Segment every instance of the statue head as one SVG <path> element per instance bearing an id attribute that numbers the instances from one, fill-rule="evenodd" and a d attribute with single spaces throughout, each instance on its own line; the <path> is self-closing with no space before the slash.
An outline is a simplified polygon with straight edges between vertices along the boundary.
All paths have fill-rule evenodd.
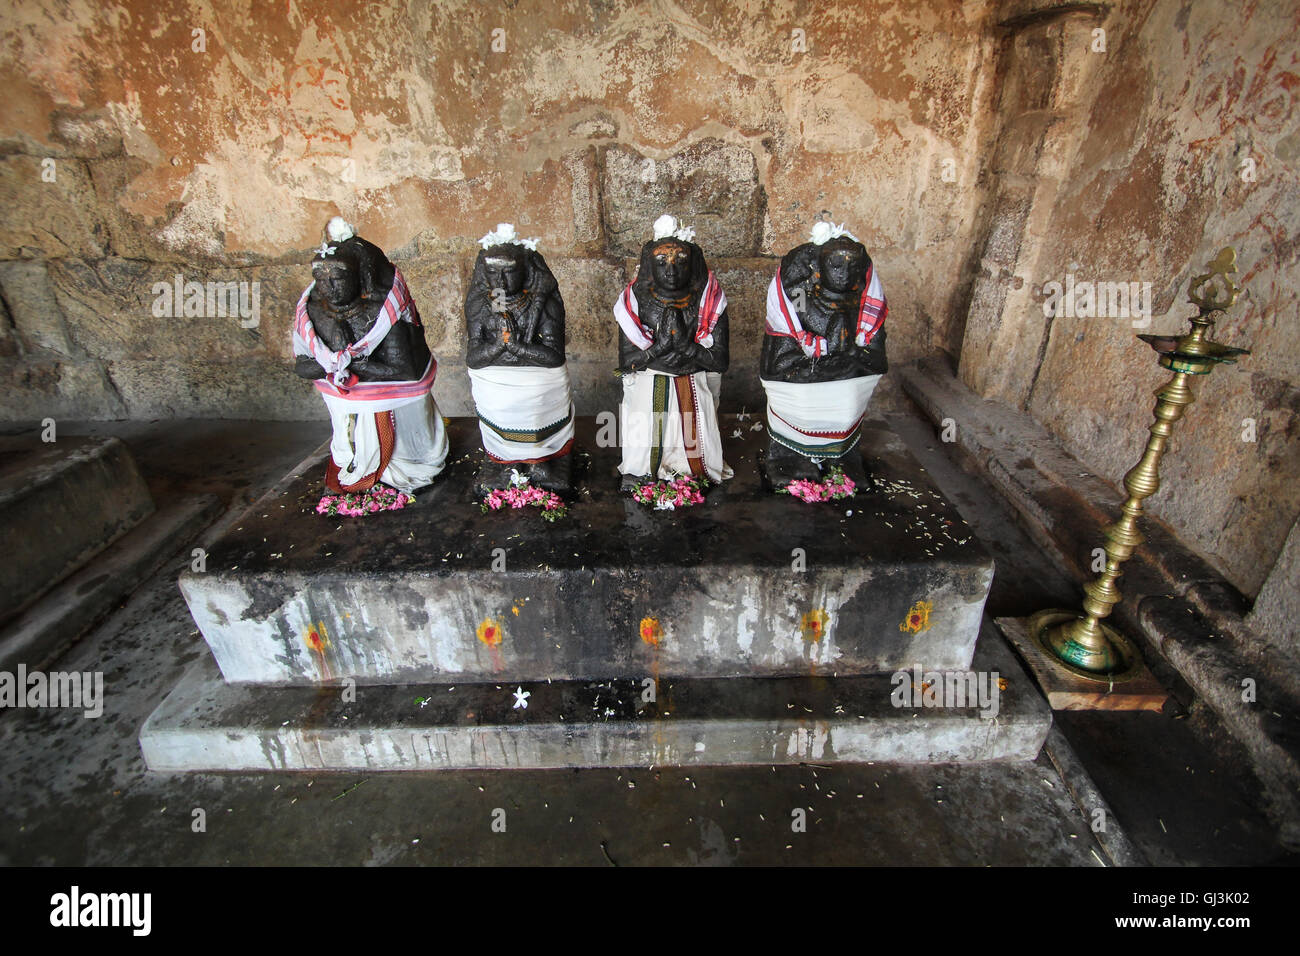
<path id="1" fill-rule="evenodd" d="M 339 307 L 351 304 L 361 298 L 361 270 L 354 251 L 338 244 L 325 251 L 317 253 L 312 264 L 313 277 L 321 298 L 331 306 Z"/>
<path id="2" fill-rule="evenodd" d="M 537 316 L 551 297 L 559 295 L 558 284 L 540 253 L 520 243 L 504 242 L 483 247 L 477 254 L 465 304 L 465 315 L 476 322 L 486 320 L 491 313 L 501 311 L 506 304 L 526 290 L 529 294 L 526 314 Z"/>
<path id="3" fill-rule="evenodd" d="M 499 290 L 510 296 L 516 295 L 528 285 L 528 264 L 526 254 L 528 250 L 523 246 L 513 243 L 504 243 L 488 247 L 481 254 L 484 279 L 491 290 Z"/>
<path id="4" fill-rule="evenodd" d="M 827 241 L 821 245 L 818 251 L 820 282 L 823 287 L 832 292 L 843 293 L 862 288 L 870 261 L 865 248 L 862 244 L 846 236 L 841 236 Z"/>
<path id="5" fill-rule="evenodd" d="M 650 261 L 651 275 L 655 289 L 664 294 L 678 294 L 686 290 L 691 284 L 693 276 L 691 247 L 687 242 L 670 237 L 654 242 L 650 252 Z"/>

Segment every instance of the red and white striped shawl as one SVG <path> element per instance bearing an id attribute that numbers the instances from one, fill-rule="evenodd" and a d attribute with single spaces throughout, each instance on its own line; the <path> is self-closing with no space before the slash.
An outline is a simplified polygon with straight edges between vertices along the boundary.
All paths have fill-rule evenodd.
<path id="1" fill-rule="evenodd" d="M 432 355 L 424 373 L 419 380 L 392 382 L 363 382 L 347 369 L 354 358 L 369 356 L 398 321 L 406 321 L 419 328 L 419 314 L 400 271 L 395 269 L 393 284 L 372 327 L 362 339 L 339 351 L 330 350 L 317 334 L 308 315 L 307 304 L 314 282 L 305 289 L 296 307 L 293 334 L 294 354 L 313 357 L 327 372 L 326 378 L 315 380 L 315 386 L 322 394 L 351 401 L 384 401 L 421 397 L 429 391 L 436 377 L 437 363 Z"/>
<path id="2" fill-rule="evenodd" d="M 705 287 L 701 297 L 695 341 L 706 349 L 713 346 L 713 331 L 721 315 L 727 309 L 727 299 L 712 270 L 709 270 Z M 624 334 L 638 349 L 647 350 L 654 341 L 641 324 L 639 318 L 639 306 L 633 288 L 633 283 L 629 283 L 614 306 L 614 315 Z"/>
<path id="3" fill-rule="evenodd" d="M 827 340 L 804 329 L 794 305 L 784 291 L 779 269 L 769 286 L 767 299 L 766 334 L 795 338 L 808 357 L 819 357 L 827 353 Z M 856 328 L 855 341 L 858 347 L 865 348 L 883 325 L 888 313 L 887 299 L 873 265 L 869 266 L 862 296 Z"/>

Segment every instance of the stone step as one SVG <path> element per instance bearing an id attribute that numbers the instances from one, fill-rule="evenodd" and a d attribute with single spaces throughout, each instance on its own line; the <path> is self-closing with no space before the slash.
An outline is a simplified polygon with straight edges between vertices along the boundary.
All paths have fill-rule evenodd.
<path id="1" fill-rule="evenodd" d="M 464 769 L 865 763 L 934 763 L 1033 760 L 1051 727 L 1051 713 L 1036 687 L 993 628 L 984 629 L 969 672 L 990 692 L 982 707 L 926 706 L 921 686 L 912 700 L 901 700 L 901 687 L 912 691 L 914 671 L 869 676 L 703 679 L 632 677 L 600 682 L 567 681 L 488 684 L 369 686 L 272 687 L 225 684 L 211 657 L 203 656 L 147 720 L 140 734 L 141 750 L 151 771 L 415 771 Z M 921 661 L 921 685 L 947 683 Z M 517 707 L 517 690 L 528 706 Z"/>
<path id="2" fill-rule="evenodd" d="M 168 503 L 93 558 L 0 630 L 0 671 L 13 672 L 20 662 L 35 670 L 51 662 L 157 570 L 171 556 L 196 538 L 221 512 L 221 500 L 210 494 Z"/>
<path id="3" fill-rule="evenodd" d="M 118 438 L 64 437 L 45 444 L 36 432 L 0 438 L 0 535 L 7 544 L 5 561 L 0 563 L 0 592 L 6 596 L 0 623 L 17 615 L 43 594 L 154 511 L 154 503 L 127 446 Z"/>
<path id="4" fill-rule="evenodd" d="M 536 509 L 483 515 L 470 492 L 481 450 L 475 421 L 455 418 L 448 427 L 455 457 L 441 480 L 404 511 L 357 518 L 330 518 L 313 513 L 323 486 L 324 460 L 289 477 L 235 521 L 211 549 L 206 573 L 184 573 L 180 588 L 227 682 L 305 685 L 349 676 L 366 683 L 619 679 L 631 673 L 693 678 L 886 674 L 919 660 L 936 669 L 968 668 L 993 572 L 993 561 L 898 438 L 881 422 L 865 427 L 861 449 L 874 486 L 845 501 L 813 504 L 762 491 L 756 460 L 767 436 L 756 417 L 722 416 L 723 445 L 736 477 L 711 491 L 704 505 L 678 511 L 651 511 L 618 492 L 616 447 L 600 447 L 594 419 L 578 419 L 579 493 L 568 517 L 547 525 Z"/>

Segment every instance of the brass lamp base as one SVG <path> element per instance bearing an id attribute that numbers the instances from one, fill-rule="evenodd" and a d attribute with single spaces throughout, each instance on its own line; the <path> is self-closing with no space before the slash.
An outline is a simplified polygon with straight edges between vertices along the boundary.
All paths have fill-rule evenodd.
<path id="1" fill-rule="evenodd" d="M 1237 271 L 1235 251 L 1226 246 L 1209 265 L 1209 273 L 1193 277 L 1188 299 L 1199 308 L 1199 314 L 1189 319 L 1193 330 L 1181 336 L 1139 335 L 1160 354 L 1159 364 L 1175 372 L 1173 378 L 1155 393 L 1157 400 L 1149 438 L 1140 460 L 1123 478 L 1127 495 L 1119 520 L 1104 529 L 1104 568 L 1098 568 L 1099 576 L 1084 586 L 1083 614 L 1057 610 L 1041 612 L 1029 620 L 1030 639 L 1064 670 L 1082 679 L 1110 684 L 1131 679 L 1142 671 L 1141 659 L 1132 643 L 1102 621 L 1122 598 L 1116 585 L 1123 565 L 1143 541 L 1138 525 L 1143 501 L 1159 489 L 1159 466 L 1175 423 L 1194 399 L 1189 376 L 1208 375 L 1219 364 L 1234 364 L 1237 356 L 1248 354 L 1248 350 L 1223 345 L 1208 338 L 1217 317 L 1234 304 L 1240 289 L 1229 276 Z"/>
<path id="2" fill-rule="evenodd" d="M 1075 611 L 1054 609 L 1038 612 L 1029 619 L 1028 626 L 1032 639 L 1056 660 L 1057 665 L 1078 677 L 1102 683 L 1120 683 L 1137 677 L 1142 671 L 1141 658 L 1135 646 L 1119 632 L 1098 620 L 1096 625 L 1100 632 L 1090 638 L 1084 629 L 1085 618 Z"/>

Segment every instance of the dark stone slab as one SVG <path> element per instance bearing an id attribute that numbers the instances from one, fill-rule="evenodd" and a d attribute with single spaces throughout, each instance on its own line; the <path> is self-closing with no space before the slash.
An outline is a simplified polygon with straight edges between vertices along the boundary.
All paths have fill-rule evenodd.
<path id="1" fill-rule="evenodd" d="M 170 500 L 140 523 L 46 593 L 29 608 L 0 627 L 0 672 L 14 672 L 20 663 L 31 671 L 53 663 L 66 649 L 116 607 L 182 547 L 186 548 L 221 512 L 221 502 L 213 495 L 194 495 Z"/>
<path id="2" fill-rule="evenodd" d="M 43 444 L 36 433 L 0 440 L 0 533 L 7 544 L 5 561 L 0 564 L 0 591 L 6 602 L 0 610 L 0 623 L 9 619 L 154 512 L 154 502 L 126 445 L 117 438 L 65 437 Z"/>
<path id="3" fill-rule="evenodd" d="M 181 589 L 228 682 L 305 683 L 351 676 L 364 683 L 616 678 L 634 674 L 705 677 L 881 673 L 921 662 L 930 667 L 961 670 L 968 667 L 993 571 L 992 560 L 900 441 L 882 424 L 869 426 L 861 447 L 874 485 L 848 501 L 814 505 L 761 491 L 756 458 L 767 438 L 759 419 L 723 416 L 722 433 L 735 478 L 709 491 L 705 505 L 676 512 L 651 511 L 617 492 L 618 448 L 599 448 L 594 419 L 578 421 L 579 492 L 567 518 L 548 525 L 535 509 L 483 515 L 469 493 L 481 451 L 474 420 L 451 420 L 450 437 L 455 458 L 441 479 L 407 510 L 357 519 L 315 515 L 325 468 L 319 462 L 288 478 L 252 507 L 210 550 L 206 573 L 184 573 Z M 919 602 L 929 602 L 928 625 L 919 631 L 904 626 Z M 479 640 L 478 627 L 487 620 L 505 632 L 495 648 Z M 663 634 L 656 645 L 641 640 L 642 623 L 656 619 Z M 324 639 L 317 651 L 308 642 L 311 629 Z"/>
<path id="4" fill-rule="evenodd" d="M 346 694 L 341 686 L 275 687 L 224 684 L 211 658 L 200 659 L 146 722 L 139 737 L 146 762 L 153 771 L 235 770 L 313 770 L 418 771 L 478 768 L 643 767 L 813 763 L 936 763 L 1034 759 L 1051 727 L 1052 713 L 998 634 L 989 629 L 980 643 L 971 667 L 988 691 L 980 706 L 906 706 L 894 690 L 913 675 L 710 679 L 628 678 L 596 682 L 558 681 L 488 684 L 361 686 Z"/>

